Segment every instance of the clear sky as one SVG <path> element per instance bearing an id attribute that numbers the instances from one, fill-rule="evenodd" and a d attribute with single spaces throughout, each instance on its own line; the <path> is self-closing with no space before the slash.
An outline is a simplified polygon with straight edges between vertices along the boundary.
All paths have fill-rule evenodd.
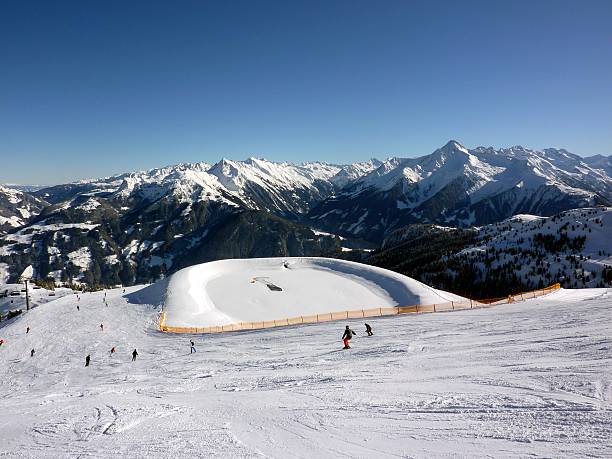
<path id="1" fill-rule="evenodd" d="M 51 184 L 182 162 L 215 162 L 222 157 L 241 159 L 251 156 L 288 161 L 323 160 L 342 164 L 375 157 L 424 155 L 454 138 L 469 147 L 494 146 L 564 147 L 580 155 L 612 154 L 612 1 L 344 1 L 120 1 L 22 1 L 0 3 L 0 182 Z"/>

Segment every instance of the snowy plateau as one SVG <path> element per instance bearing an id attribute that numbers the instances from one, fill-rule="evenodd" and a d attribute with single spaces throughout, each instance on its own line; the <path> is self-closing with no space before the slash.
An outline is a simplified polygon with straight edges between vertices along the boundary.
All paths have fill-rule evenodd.
<path id="1" fill-rule="evenodd" d="M 36 308 L 0 324 L 0 428 L 2 457 L 280 457 L 577 457 L 611 457 L 612 426 L 612 289 L 559 290 L 542 297 L 504 305 L 445 313 L 404 315 L 368 319 L 375 335 L 366 336 L 362 319 L 255 331 L 202 335 L 178 335 L 159 332 L 159 313 L 167 297 L 167 281 L 150 285 L 52 297 L 43 289 L 36 290 Z M 346 324 L 356 331 L 349 350 L 341 350 L 341 335 Z M 244 292 L 254 286 L 245 279 L 233 287 Z M 85 367 L 85 355 L 91 355 L 91 366 Z M 194 340 L 196 352 L 190 354 L 190 340 Z"/>

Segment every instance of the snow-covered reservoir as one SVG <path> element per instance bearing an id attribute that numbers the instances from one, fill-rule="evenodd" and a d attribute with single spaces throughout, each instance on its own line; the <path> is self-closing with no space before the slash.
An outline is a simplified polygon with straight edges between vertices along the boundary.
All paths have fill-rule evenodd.
<path id="1" fill-rule="evenodd" d="M 349 261 L 327 258 L 293 257 L 285 258 L 234 259 L 216 261 L 193 266 L 177 272 L 169 279 L 165 305 L 166 325 L 172 327 L 208 327 L 243 322 L 277 320 L 324 313 L 405 305 L 444 303 L 464 299 L 454 294 L 434 289 L 416 280 L 388 270 Z"/>

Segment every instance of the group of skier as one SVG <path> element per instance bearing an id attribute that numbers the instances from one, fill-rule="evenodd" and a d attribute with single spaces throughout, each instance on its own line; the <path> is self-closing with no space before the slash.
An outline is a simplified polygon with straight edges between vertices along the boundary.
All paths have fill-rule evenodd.
<path id="1" fill-rule="evenodd" d="M 85 358 L 85 367 L 90 366 L 91 359 L 91 355 L 89 353 Z M 134 349 L 132 353 L 132 361 L 135 361 L 138 355 L 137 349 Z M 116 348 L 113 346 L 110 351 L 111 356 L 116 353 Z M 31 349 L 30 354 L 31 357 L 34 357 L 35 353 L 35 349 Z M 191 341 L 192 352 L 195 352 L 194 342 Z M 30 328 L 29 325 L 26 329 L 26 334 L 30 334 Z M 0 346 L 4 345 L 4 340 L 0 339 Z M 104 331 L 104 325 L 100 324 L 101 331 Z"/>
<path id="2" fill-rule="evenodd" d="M 85 359 L 85 367 L 88 367 L 90 364 L 91 356 L 88 354 Z M 137 349 L 134 349 L 132 353 L 132 361 L 135 361 L 138 355 Z M 112 356 L 116 351 L 115 347 L 112 347 L 110 351 L 110 355 Z"/>
<path id="3" fill-rule="evenodd" d="M 356 332 L 354 331 L 347 325 L 343 334 L 342 338 L 344 346 L 343 349 L 350 349 L 350 340 L 352 339 L 353 335 L 356 335 Z M 373 336 L 372 328 L 369 324 L 365 323 L 366 331 L 367 336 Z"/>
<path id="4" fill-rule="evenodd" d="M 347 325 L 342 336 L 342 340 L 344 345 L 343 349 L 350 349 L 350 341 L 356 333 L 356 332 Z M 365 323 L 366 332 L 367 336 L 373 336 L 372 327 L 367 323 Z M 195 344 L 193 340 L 190 340 L 190 354 L 196 352 Z M 91 356 L 89 353 L 85 358 L 85 367 L 90 366 Z M 135 361 L 138 355 L 137 349 L 134 349 L 132 353 L 132 361 Z M 110 351 L 111 356 L 116 353 L 116 348 L 113 346 Z M 31 349 L 30 356 L 34 357 L 35 353 L 35 349 Z M 104 324 L 100 323 L 100 330 L 104 332 Z M 30 328 L 29 325 L 26 329 L 26 334 L 30 333 Z M 106 302 L 106 293 L 105 291 L 103 302 Z M 0 339 L 0 347 L 5 342 Z M 77 310 L 81 309 L 77 304 Z M 80 299 L 77 294 L 77 300 L 81 300 Z"/>

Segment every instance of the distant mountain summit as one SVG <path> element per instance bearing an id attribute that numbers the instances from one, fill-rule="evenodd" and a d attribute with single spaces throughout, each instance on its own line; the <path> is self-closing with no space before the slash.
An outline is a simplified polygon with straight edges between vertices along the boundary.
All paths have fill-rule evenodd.
<path id="1" fill-rule="evenodd" d="M 552 215 L 567 209 L 612 204 L 612 185 L 609 157 L 582 158 L 562 149 L 533 150 L 519 146 L 503 149 L 488 147 L 468 149 L 453 139 L 433 153 L 415 158 L 396 157 L 344 165 L 315 162 L 295 164 L 252 158 L 242 161 L 224 159 L 213 165 L 205 163 L 183 164 L 54 186 L 28 192 L 0 187 L 0 277 L 13 279 L 31 264 L 37 277 L 125 284 L 150 280 L 190 264 L 228 257 L 274 256 L 346 256 L 350 249 L 366 242 L 375 247 L 393 231 L 413 222 L 463 228 L 497 222 L 517 214 Z"/>

